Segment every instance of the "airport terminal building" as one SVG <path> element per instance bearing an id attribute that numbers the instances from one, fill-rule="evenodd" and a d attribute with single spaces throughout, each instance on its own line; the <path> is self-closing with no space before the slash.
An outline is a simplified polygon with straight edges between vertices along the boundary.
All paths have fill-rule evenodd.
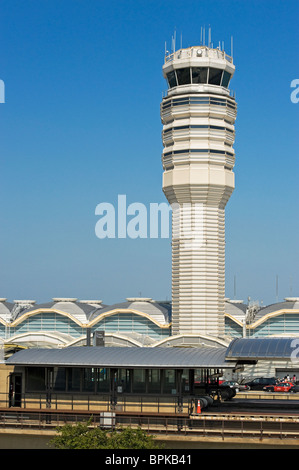
<path id="1" fill-rule="evenodd" d="M 276 370 L 276 372 L 299 374 L 299 355 L 297 351 L 299 342 L 294 346 L 294 338 L 241 338 L 231 341 L 228 346 L 198 347 L 110 347 L 96 346 L 56 348 L 32 348 L 20 350 L 6 359 L 0 367 L 1 385 L 0 389 L 1 407 L 14 407 L 32 409 L 37 409 L 105 411 L 109 410 L 126 413 L 135 412 L 141 413 L 148 412 L 159 414 L 193 413 L 196 400 L 202 400 L 202 407 L 213 404 L 214 400 L 224 400 L 232 398 L 235 394 L 232 388 L 219 386 L 219 379 L 234 371 L 243 370 L 245 366 L 257 367 L 258 363 L 288 365 L 287 369 Z"/>
<path id="2" fill-rule="evenodd" d="M 250 337 L 262 338 L 274 336 L 299 336 L 299 298 L 287 298 L 282 302 L 263 307 L 252 307 L 245 304 L 240 300 L 225 299 L 225 334 L 220 338 L 216 338 L 211 335 L 187 334 L 172 335 L 172 306 L 170 301 L 156 301 L 149 298 L 127 298 L 125 302 L 107 306 L 100 301 L 90 300 L 79 300 L 75 298 L 54 298 L 50 303 L 38 304 L 31 300 L 17 300 L 9 303 L 5 298 L 0 298 L 0 339 L 7 344 L 26 347 L 57 347 L 76 346 L 89 344 L 101 333 L 106 346 L 122 346 L 151 347 L 175 345 L 228 345 L 233 338 Z"/>
<path id="3" fill-rule="evenodd" d="M 195 396 L 200 388 L 198 384 L 204 384 L 204 394 L 218 393 L 218 381 L 220 377 L 237 380 L 258 375 L 281 377 L 287 373 L 299 375 L 297 352 L 299 341 L 299 297 L 290 297 L 274 304 L 263 307 L 225 298 L 225 207 L 234 189 L 234 175 L 235 153 L 233 149 L 237 108 L 234 94 L 228 89 L 235 70 L 233 59 L 223 49 L 202 45 L 167 53 L 163 67 L 163 75 L 169 87 L 161 103 L 162 139 L 163 191 L 169 203 L 177 205 L 172 215 L 172 301 L 162 301 L 149 298 L 128 298 L 124 301 L 113 305 L 106 305 L 100 300 L 80 300 L 76 298 L 55 298 L 41 305 L 32 300 L 14 300 L 0 299 L 0 356 L 3 392 L 10 405 L 17 395 L 29 400 L 34 393 L 37 401 L 48 400 L 50 392 L 56 394 L 56 402 L 75 399 L 80 405 L 81 393 L 95 397 L 104 395 L 113 406 L 119 403 L 125 393 L 131 396 L 165 396 L 174 398 L 173 405 L 181 407 L 185 397 Z M 196 233 L 179 229 L 185 221 L 189 227 L 196 227 Z"/>
<path id="4" fill-rule="evenodd" d="M 159 349 L 164 348 L 227 348 L 235 338 L 255 339 L 287 337 L 299 340 L 299 298 L 288 298 L 283 302 L 260 308 L 256 307 L 252 308 L 240 301 L 225 300 L 225 336 L 218 338 L 205 334 L 172 334 L 171 302 L 155 301 L 149 298 L 129 298 L 124 302 L 109 306 L 105 305 L 100 301 L 80 301 L 74 298 L 54 298 L 51 302 L 39 305 L 32 301 L 16 301 L 11 303 L 1 298 L 0 305 L 0 338 L 6 358 L 19 349 L 51 348 L 56 349 L 84 346 L 94 346 Z M 282 374 L 285 369 L 293 372 L 294 367 L 290 358 L 260 359 L 258 364 L 247 364 L 233 373 L 233 368 L 226 371 L 228 378 L 232 374 L 237 378 L 259 374 L 274 376 Z"/>

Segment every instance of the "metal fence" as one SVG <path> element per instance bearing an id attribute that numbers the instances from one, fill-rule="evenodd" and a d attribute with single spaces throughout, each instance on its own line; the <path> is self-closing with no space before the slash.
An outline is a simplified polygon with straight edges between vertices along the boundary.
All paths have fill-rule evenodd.
<path id="1" fill-rule="evenodd" d="M 268 438 L 297 440 L 299 446 L 299 419 L 282 417 L 270 419 L 262 416 L 235 416 L 217 415 L 185 416 L 180 415 L 174 416 L 167 415 L 155 416 L 147 414 L 131 415 L 123 413 L 99 413 L 77 413 L 48 410 L 35 412 L 26 410 L 11 410 L 0 411 L 0 428 L 39 429 L 53 429 L 68 424 L 75 424 L 81 422 L 89 422 L 89 427 L 100 427 L 111 430 L 123 427 L 140 427 L 158 438 L 163 435 L 172 435 L 177 438 L 179 433 L 186 436 L 217 437 L 223 440 L 234 437 L 239 438 L 256 438 L 261 441 Z"/>
<path id="2" fill-rule="evenodd" d="M 27 393 L 15 394 L 13 398 L 9 397 L 4 393 L 0 394 L 0 408 L 6 408 L 10 409 L 14 407 L 30 410 L 36 409 L 40 410 L 49 409 L 57 410 L 102 412 L 114 410 L 120 412 L 134 413 L 153 412 L 151 413 L 166 414 L 189 413 L 194 403 L 194 399 L 188 397 L 180 398 L 177 396 L 154 396 L 148 395 L 144 396 L 124 395 L 113 396 L 109 394 L 104 395 L 86 394 L 73 394 L 45 393 Z"/>

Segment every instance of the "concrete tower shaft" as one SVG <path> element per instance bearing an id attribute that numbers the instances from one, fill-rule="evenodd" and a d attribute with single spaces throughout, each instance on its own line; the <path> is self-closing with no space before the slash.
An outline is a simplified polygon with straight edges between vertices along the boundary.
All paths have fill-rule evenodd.
<path id="1" fill-rule="evenodd" d="M 236 104 L 228 89 L 229 83 L 235 69 L 231 58 L 223 51 L 202 46 L 179 50 L 164 58 L 163 75 L 167 80 L 169 88 L 161 104 L 161 118 L 163 125 L 163 190 L 169 202 L 173 207 L 172 259 L 172 313 L 173 334 L 182 334 L 186 333 L 205 334 L 219 337 L 224 335 L 225 261 L 225 206 L 234 189 L 234 176 L 233 169 L 235 161 L 233 146 L 235 134 Z"/>

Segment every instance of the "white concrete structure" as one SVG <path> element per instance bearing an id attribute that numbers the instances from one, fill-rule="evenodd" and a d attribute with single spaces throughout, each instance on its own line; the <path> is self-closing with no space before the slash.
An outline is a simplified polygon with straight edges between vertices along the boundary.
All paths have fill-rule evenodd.
<path id="1" fill-rule="evenodd" d="M 220 337 L 224 336 L 225 260 L 225 206 L 234 189 L 234 175 L 233 170 L 235 159 L 233 147 L 234 139 L 234 124 L 236 117 L 236 104 L 228 89 L 229 82 L 235 70 L 232 58 L 219 49 L 212 49 L 205 46 L 199 46 L 179 50 L 165 57 L 163 73 L 168 82 L 169 88 L 161 104 L 161 118 L 163 125 L 163 191 L 173 208 L 172 233 L 172 334 L 202 334 Z"/>

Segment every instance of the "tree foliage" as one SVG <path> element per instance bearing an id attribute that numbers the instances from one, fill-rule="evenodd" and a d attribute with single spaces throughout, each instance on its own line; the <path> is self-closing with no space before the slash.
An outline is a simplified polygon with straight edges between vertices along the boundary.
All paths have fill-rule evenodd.
<path id="1" fill-rule="evenodd" d="M 135 429 L 128 427 L 120 427 L 113 430 L 108 430 L 97 427 L 91 427 L 91 419 L 88 422 L 78 423 L 74 425 L 68 424 L 57 428 L 57 435 L 50 440 L 50 445 L 58 449 L 158 449 L 162 446 L 158 444 L 154 441 L 154 436 L 148 434 L 139 427 Z"/>

